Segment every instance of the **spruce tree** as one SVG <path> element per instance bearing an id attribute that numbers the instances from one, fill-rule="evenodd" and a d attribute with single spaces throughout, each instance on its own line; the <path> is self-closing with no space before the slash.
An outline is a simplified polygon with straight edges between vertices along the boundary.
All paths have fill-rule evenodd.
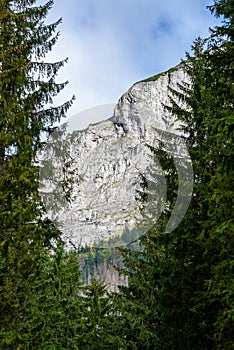
<path id="1" fill-rule="evenodd" d="M 26 348 L 25 344 L 29 344 L 29 349 L 49 349 L 58 350 L 67 349 L 76 350 L 82 348 L 83 339 L 88 332 L 83 307 L 84 302 L 81 293 L 83 286 L 80 280 L 80 268 L 76 252 L 72 251 L 67 254 L 64 251 L 63 245 L 60 245 L 48 259 L 38 261 L 38 267 L 40 270 L 30 290 L 31 303 L 28 308 L 25 304 L 27 322 L 24 323 L 25 330 L 24 335 L 26 341 L 22 345 Z"/>
<path id="2" fill-rule="evenodd" d="M 44 62 L 46 55 L 57 41 L 59 35 L 56 31 L 61 19 L 52 24 L 46 24 L 45 20 L 48 12 L 53 5 L 53 1 L 48 1 L 45 5 L 35 6 L 37 0 L 0 0 L 0 7 L 0 291 L 1 295 L 0 318 L 0 337 L 1 347 L 8 349 L 20 348 L 27 349 L 27 344 L 24 325 L 25 321 L 25 304 L 28 309 L 33 302 L 30 290 L 40 271 L 38 260 L 47 259 L 51 251 L 60 241 L 60 233 L 45 216 L 38 192 L 39 182 L 39 169 L 35 164 L 36 153 L 42 146 L 41 137 L 42 133 L 48 134 L 51 130 L 53 123 L 60 120 L 64 116 L 72 101 L 67 102 L 59 107 L 46 107 L 53 102 L 53 98 L 65 87 L 66 83 L 58 84 L 55 79 L 58 72 L 65 62 L 49 63 Z"/>
<path id="3" fill-rule="evenodd" d="M 122 340 L 115 332 L 114 325 L 116 321 L 116 315 L 113 302 L 108 291 L 106 286 L 99 280 L 92 278 L 90 284 L 84 287 L 83 291 L 83 304 L 82 306 L 84 322 L 85 322 L 85 331 L 81 340 L 79 344 L 81 349 L 90 349 L 94 350 L 103 349 L 122 349 Z"/>
<path id="4" fill-rule="evenodd" d="M 234 120 L 233 102 L 234 98 L 233 82 L 234 70 L 234 5 L 232 0 L 214 1 L 214 5 L 209 7 L 212 13 L 222 20 L 222 24 L 214 28 L 211 32 L 211 38 L 207 55 L 208 64 L 204 72 L 205 82 L 205 98 L 207 105 L 205 110 L 207 117 L 206 126 L 209 132 L 208 143 L 209 141 L 209 151 L 204 157 L 209 167 L 209 173 L 210 177 L 207 183 L 208 190 L 206 198 L 208 202 L 208 221 L 203 223 L 205 257 L 210 267 L 210 275 L 205 283 L 208 302 L 216 306 L 215 315 L 213 322 L 214 331 L 213 337 L 218 349 L 233 349 L 234 335 L 234 271 L 233 267 L 234 257 L 234 220 L 233 216 L 234 208 L 233 183 L 234 177 L 234 154 L 233 150 Z"/>

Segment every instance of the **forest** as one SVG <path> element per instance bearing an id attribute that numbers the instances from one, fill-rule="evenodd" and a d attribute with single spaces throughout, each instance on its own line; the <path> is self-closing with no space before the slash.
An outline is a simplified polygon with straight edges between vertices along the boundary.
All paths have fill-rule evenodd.
<path id="1" fill-rule="evenodd" d="M 171 106 L 166 106 L 181 123 L 193 165 L 194 187 L 191 203 L 185 216 L 179 225 L 170 234 L 164 231 L 174 204 L 177 185 L 172 163 L 159 148 L 153 151 L 159 155 L 162 166 L 168 170 L 168 206 L 157 222 L 137 243 L 139 249 L 133 249 L 131 245 L 116 248 L 115 252 L 100 251 L 98 257 L 102 263 L 116 262 L 118 266 L 114 267 L 125 283 L 119 286 L 117 291 L 110 291 L 101 280 L 93 278 L 84 284 L 84 255 L 88 254 L 87 266 L 94 258 L 93 251 L 66 251 L 59 231 L 47 216 L 39 194 L 39 167 L 35 162 L 37 152 L 41 150 L 45 140 L 55 129 L 54 124 L 64 118 L 74 98 L 57 107 L 48 107 L 68 82 L 56 83 L 56 75 L 68 60 L 48 64 L 43 60 L 60 37 L 57 29 L 62 19 L 47 25 L 46 18 L 53 5 L 52 0 L 43 5 L 37 5 L 38 0 L 0 0 L 0 349 L 19 350 L 102 349 L 217 350 L 234 350 L 234 195 L 233 191 L 234 169 L 234 118 L 233 107 L 234 87 L 233 82 L 234 70 L 234 0 L 214 0 L 212 5 L 208 6 L 211 15 L 220 19 L 220 24 L 210 29 L 209 37 L 196 39 L 192 44 L 192 54 L 187 53 L 182 63 L 191 80 L 191 85 L 185 83 L 170 91 Z M 179 100 L 184 102 L 185 109 L 178 105 Z"/>

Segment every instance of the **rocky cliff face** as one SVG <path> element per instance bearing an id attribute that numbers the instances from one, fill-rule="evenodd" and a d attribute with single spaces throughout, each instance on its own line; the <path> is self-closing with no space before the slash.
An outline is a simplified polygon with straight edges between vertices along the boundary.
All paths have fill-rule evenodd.
<path id="1" fill-rule="evenodd" d="M 49 142 L 41 156 L 41 193 L 49 210 L 49 215 L 56 221 L 63 233 L 63 237 L 69 247 L 88 245 L 118 236 L 115 240 L 119 244 L 135 239 L 140 230 L 134 230 L 144 215 L 142 203 L 137 198 L 141 189 L 141 175 L 144 174 L 154 188 L 154 197 L 147 198 L 152 204 L 151 216 L 155 221 L 165 205 L 166 197 L 166 180 L 159 163 L 154 162 L 157 180 L 151 179 L 152 175 L 147 171 L 152 163 L 152 153 L 147 145 L 156 146 L 162 141 L 168 152 L 176 158 L 186 157 L 186 151 L 178 130 L 179 126 L 174 117 L 164 109 L 164 105 L 169 105 L 169 88 L 178 89 L 177 84 L 188 80 L 182 67 L 159 75 L 155 80 L 136 83 L 120 98 L 114 110 L 112 118 L 102 122 L 89 126 L 86 130 L 73 132 L 62 137 L 61 133 L 55 134 L 53 139 Z M 120 237 L 124 233 L 124 238 Z"/>

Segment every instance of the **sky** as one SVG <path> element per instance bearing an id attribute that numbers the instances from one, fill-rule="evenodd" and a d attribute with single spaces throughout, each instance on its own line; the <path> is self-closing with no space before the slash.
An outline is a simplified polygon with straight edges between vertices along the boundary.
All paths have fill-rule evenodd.
<path id="1" fill-rule="evenodd" d="M 61 34 L 58 42 L 48 57 L 48 61 L 57 61 L 67 57 L 69 61 L 58 76 L 58 82 L 68 80 L 69 84 L 63 92 L 56 98 L 55 103 L 61 103 L 70 98 L 74 93 L 76 100 L 68 113 L 68 118 L 82 111 L 98 105 L 116 103 L 121 96 L 125 92 L 136 82 L 166 70 L 178 64 L 185 56 L 185 52 L 190 50 L 192 42 L 199 36 L 206 37 L 209 33 L 209 27 L 213 27 L 217 22 L 206 8 L 207 5 L 211 5 L 214 1 L 200 0 L 55 0 L 47 20 L 50 22 L 62 17 L 64 22 L 58 27 Z M 82 113 L 79 113 L 79 118 L 82 118 Z"/>

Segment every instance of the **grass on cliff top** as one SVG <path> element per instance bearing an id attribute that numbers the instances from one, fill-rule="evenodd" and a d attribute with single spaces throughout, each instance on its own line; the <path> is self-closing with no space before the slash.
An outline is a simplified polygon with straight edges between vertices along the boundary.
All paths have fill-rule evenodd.
<path id="1" fill-rule="evenodd" d="M 164 72 L 162 72 L 160 73 L 145 79 L 138 82 L 138 83 L 142 82 L 146 82 L 155 81 L 162 76 L 167 75 L 165 74 L 171 73 L 177 70 L 178 70 L 179 66 L 178 65 L 174 67 L 173 67 L 168 70 Z"/>

